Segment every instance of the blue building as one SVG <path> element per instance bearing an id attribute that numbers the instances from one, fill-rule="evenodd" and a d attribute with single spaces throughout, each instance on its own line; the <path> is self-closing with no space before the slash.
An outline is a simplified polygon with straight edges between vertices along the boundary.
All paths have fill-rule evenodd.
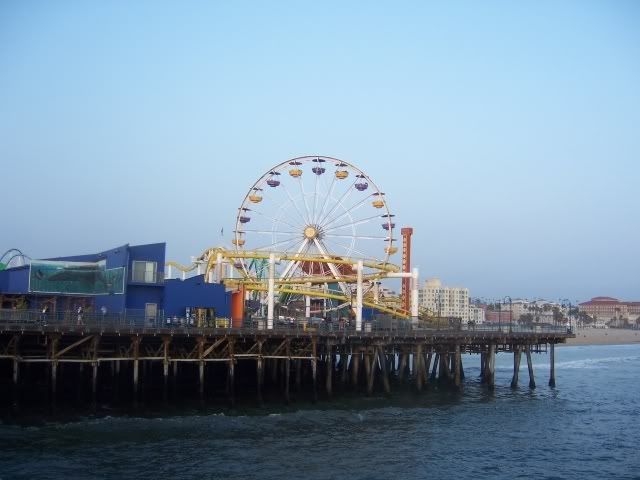
<path id="1" fill-rule="evenodd" d="M 183 317 L 187 314 L 197 313 L 208 318 L 230 316 L 230 294 L 226 292 L 223 285 L 206 283 L 202 274 L 185 280 L 165 280 L 164 273 L 166 243 L 157 243 L 137 246 L 125 245 L 94 254 L 78 255 L 34 260 L 28 265 L 0 270 L 0 309 L 40 310 L 47 308 L 49 312 L 73 311 L 80 307 L 86 312 L 138 316 L 150 321 L 168 317 Z"/>

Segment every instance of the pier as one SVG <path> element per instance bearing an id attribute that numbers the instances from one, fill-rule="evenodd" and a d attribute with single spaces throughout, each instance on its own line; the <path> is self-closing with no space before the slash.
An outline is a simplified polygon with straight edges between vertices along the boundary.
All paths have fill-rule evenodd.
<path id="1" fill-rule="evenodd" d="M 260 323 L 237 328 L 226 328 L 161 325 L 147 326 L 121 321 L 106 321 L 86 318 L 80 326 L 73 321 L 44 324 L 40 322 L 0 320 L 0 383 L 14 387 L 2 389 L 6 395 L 34 385 L 46 388 L 51 401 L 76 389 L 83 390 L 95 402 L 97 396 L 124 397 L 136 401 L 143 392 L 155 399 L 167 399 L 183 393 L 198 396 L 203 400 L 212 399 L 223 400 L 233 406 L 238 396 L 255 398 L 256 404 L 262 404 L 265 390 L 285 404 L 301 394 L 314 401 L 331 399 L 335 392 L 349 391 L 365 395 L 380 394 L 393 395 L 394 388 L 410 388 L 419 393 L 436 387 L 463 391 L 465 375 L 463 360 L 468 355 L 479 355 L 481 360 L 481 382 L 489 389 L 495 388 L 495 361 L 498 354 L 513 354 L 514 366 L 511 387 L 518 388 L 520 364 L 523 352 L 528 366 L 528 388 L 535 388 L 536 382 L 531 354 L 550 353 L 549 386 L 555 387 L 554 347 L 573 335 L 561 327 L 534 328 L 494 326 L 474 329 L 432 328 L 411 327 L 410 322 L 394 321 L 381 324 L 374 322 L 364 331 L 333 325 L 310 325 L 303 321 L 274 326 L 268 331 Z"/>

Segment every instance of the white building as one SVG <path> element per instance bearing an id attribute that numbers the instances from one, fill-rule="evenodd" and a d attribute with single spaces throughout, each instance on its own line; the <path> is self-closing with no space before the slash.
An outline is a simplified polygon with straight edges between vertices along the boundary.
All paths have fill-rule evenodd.
<path id="1" fill-rule="evenodd" d="M 535 323 L 543 323 L 554 324 L 554 318 L 553 309 L 558 308 L 563 314 L 568 315 L 568 310 L 559 304 L 541 299 L 531 301 L 524 299 L 514 299 L 511 303 L 502 301 L 500 307 L 501 312 L 508 311 L 512 312 L 512 317 L 515 322 L 519 322 L 523 315 L 531 314 Z"/>
<path id="2" fill-rule="evenodd" d="M 469 293 L 467 288 L 449 287 L 443 287 L 439 279 L 428 279 L 423 288 L 419 290 L 419 303 L 421 307 L 425 308 L 436 316 L 445 317 L 460 318 L 466 324 L 469 320 Z"/>
<path id="3" fill-rule="evenodd" d="M 482 325 L 485 321 L 485 310 L 477 305 L 470 304 L 469 309 L 469 322 L 473 322 L 477 325 Z"/>

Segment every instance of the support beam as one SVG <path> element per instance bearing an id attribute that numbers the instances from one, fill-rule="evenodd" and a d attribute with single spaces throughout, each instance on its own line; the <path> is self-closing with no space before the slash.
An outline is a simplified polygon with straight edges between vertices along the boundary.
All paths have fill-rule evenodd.
<path id="1" fill-rule="evenodd" d="M 56 357 L 60 357 L 69 351 L 81 345 L 82 344 L 94 339 L 94 336 L 90 335 L 85 337 L 84 337 L 70 345 L 64 348 L 56 353 Z"/>
<path id="2" fill-rule="evenodd" d="M 205 382 L 205 368 L 204 355 L 203 357 L 204 351 L 204 338 L 200 336 L 197 341 L 198 343 L 199 372 L 199 392 L 200 400 L 203 400 L 204 396 Z"/>
<path id="3" fill-rule="evenodd" d="M 454 353 L 454 384 L 455 388 L 459 390 L 461 387 L 461 352 L 460 345 L 456 343 Z"/>
<path id="4" fill-rule="evenodd" d="M 229 358 L 228 363 L 228 367 L 227 386 L 229 398 L 229 402 L 232 408 L 235 406 L 235 362 L 236 362 L 234 354 L 234 341 L 231 339 L 229 339 L 228 344 L 228 352 Z"/>
<path id="5" fill-rule="evenodd" d="M 551 342 L 550 347 L 550 373 L 549 386 L 553 388 L 555 388 L 556 384 L 555 377 L 555 344 Z"/>
<path id="6" fill-rule="evenodd" d="M 312 357 L 311 362 L 312 378 L 313 400 L 314 403 L 317 402 L 317 343 L 316 339 L 312 339 Z"/>
<path id="7" fill-rule="evenodd" d="M 376 367 L 376 361 L 375 354 L 367 350 L 365 357 L 365 362 L 368 367 L 367 370 L 367 395 L 372 395 L 373 391 L 375 377 Z"/>
<path id="8" fill-rule="evenodd" d="M 530 346 L 526 344 L 525 350 L 527 361 L 528 370 L 529 376 L 529 386 L 531 389 L 535 389 L 536 385 L 534 375 L 533 365 L 531 355 Z"/>
<path id="9" fill-rule="evenodd" d="M 451 383 L 451 374 L 449 366 L 450 359 L 450 355 L 447 351 L 440 354 L 439 378 L 439 383 Z"/>
<path id="10" fill-rule="evenodd" d="M 267 302 L 267 329 L 272 330 L 273 328 L 274 316 L 274 312 L 275 280 L 275 263 L 276 261 L 274 253 L 270 253 L 268 261 L 268 279 Z"/>
<path id="11" fill-rule="evenodd" d="M 378 358 L 381 366 L 381 371 L 383 383 L 383 387 L 386 395 L 390 395 L 391 392 L 389 379 L 388 374 L 387 362 L 383 348 L 380 344 L 377 347 L 378 354 Z"/>
<path id="12" fill-rule="evenodd" d="M 98 368 L 99 364 L 97 361 L 93 361 L 92 364 L 92 399 L 94 404 L 96 403 L 97 391 L 97 390 Z"/>
<path id="13" fill-rule="evenodd" d="M 433 354 L 432 354 L 431 350 L 427 355 L 424 367 L 422 370 L 423 376 L 423 384 L 432 383 L 430 382 L 429 381 L 429 371 L 431 364 Z M 423 357 L 424 359 L 424 354 Z"/>
<path id="14" fill-rule="evenodd" d="M 288 405 L 290 401 L 290 372 L 291 358 L 290 341 L 291 340 L 287 339 L 286 349 L 286 353 L 287 357 L 284 361 L 285 362 L 284 385 L 284 395 L 285 403 Z"/>
<path id="15" fill-rule="evenodd" d="M 17 355 L 13 360 L 13 385 L 17 387 L 19 383 L 19 361 Z"/>
<path id="16" fill-rule="evenodd" d="M 511 383 L 511 388 L 515 389 L 518 386 L 521 357 L 521 347 L 516 345 L 513 353 L 514 357 L 514 366 L 513 375 Z"/>
<path id="17" fill-rule="evenodd" d="M 258 356 L 256 360 L 256 379 L 257 399 L 259 406 L 263 406 L 263 398 L 262 393 L 264 374 L 263 370 L 264 360 L 262 356 L 262 349 L 263 341 L 259 340 L 257 341 L 258 347 Z"/>
<path id="18" fill-rule="evenodd" d="M 440 364 L 440 354 L 436 352 L 435 357 L 433 362 L 432 373 L 431 371 L 430 381 L 431 383 L 435 383 L 437 376 L 437 371 Z"/>
<path id="19" fill-rule="evenodd" d="M 263 360 L 262 356 L 258 356 L 256 363 L 256 378 L 257 400 L 259 405 L 262 406 L 263 404 L 262 388 L 263 386 L 263 364 L 264 360 Z"/>
<path id="20" fill-rule="evenodd" d="M 137 399 L 139 383 L 139 351 L 140 337 L 136 336 L 132 338 L 133 367 L 133 387 L 134 399 Z"/>
<path id="21" fill-rule="evenodd" d="M 400 355 L 399 365 L 398 370 L 398 381 L 402 384 L 407 366 L 407 359 L 408 355 L 407 352 L 403 351 Z"/>
<path id="22" fill-rule="evenodd" d="M 346 347 L 343 347 L 340 354 L 340 359 L 341 377 L 340 381 L 343 389 L 347 381 L 348 366 L 349 362 L 349 357 Z"/>
<path id="23" fill-rule="evenodd" d="M 417 325 L 418 320 L 419 306 L 419 279 L 418 268 L 413 268 L 412 272 L 411 281 L 411 310 L 412 324 Z"/>
<path id="24" fill-rule="evenodd" d="M 422 391 L 424 377 L 423 372 L 424 364 L 423 366 L 422 344 L 418 344 L 416 347 L 416 351 L 414 357 L 414 375 L 416 384 L 416 388 L 418 392 Z"/>
<path id="25" fill-rule="evenodd" d="M 356 297 L 356 331 L 362 331 L 362 321 L 363 299 L 363 261 L 359 260 L 356 265 L 357 272 Z"/>
<path id="26" fill-rule="evenodd" d="M 51 392 L 54 403 L 56 398 L 57 382 L 57 370 L 58 366 L 57 355 L 57 349 L 59 341 L 59 335 L 54 335 L 49 337 L 50 347 L 50 355 L 51 381 Z"/>
<path id="27" fill-rule="evenodd" d="M 359 350 L 352 353 L 351 362 L 351 382 L 353 387 L 357 389 L 359 377 L 359 369 L 361 357 L 361 353 Z"/>
<path id="28" fill-rule="evenodd" d="M 163 398 L 165 402 L 168 400 L 168 390 L 169 368 L 169 345 L 172 338 L 166 335 L 163 339 Z"/>
<path id="29" fill-rule="evenodd" d="M 330 342 L 327 343 L 326 362 L 325 360 L 326 368 L 326 380 L 325 385 L 328 398 L 331 399 L 332 397 L 332 384 L 333 362 L 333 346 Z"/>
<path id="30" fill-rule="evenodd" d="M 300 393 L 302 386 L 302 360 L 298 358 L 295 361 L 296 379 L 295 377 L 296 387 L 296 392 Z"/>
<path id="31" fill-rule="evenodd" d="M 99 368 L 98 355 L 98 349 L 100 338 L 99 336 L 94 336 L 91 347 L 92 351 L 92 399 L 94 406 L 96 402 L 97 392 L 98 366 Z"/>
<path id="32" fill-rule="evenodd" d="M 495 344 L 491 344 L 490 343 L 486 361 L 487 367 L 486 379 L 485 380 L 490 390 L 494 390 L 495 386 Z"/>

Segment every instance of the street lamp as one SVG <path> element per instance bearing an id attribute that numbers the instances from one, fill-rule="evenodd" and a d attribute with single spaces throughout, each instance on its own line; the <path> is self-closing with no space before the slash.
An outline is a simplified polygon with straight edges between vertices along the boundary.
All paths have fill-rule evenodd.
<path id="1" fill-rule="evenodd" d="M 571 301 L 570 300 L 565 298 L 560 300 L 562 308 L 563 307 L 568 307 L 567 314 L 567 318 L 570 328 L 573 328 L 573 324 L 571 319 L 572 305 Z"/>
<path id="2" fill-rule="evenodd" d="M 513 323 L 512 308 L 512 300 L 510 296 L 505 296 L 503 299 L 503 304 L 507 298 L 510 306 L 509 312 L 510 312 L 509 318 L 510 328 L 511 330 L 511 324 Z"/>

